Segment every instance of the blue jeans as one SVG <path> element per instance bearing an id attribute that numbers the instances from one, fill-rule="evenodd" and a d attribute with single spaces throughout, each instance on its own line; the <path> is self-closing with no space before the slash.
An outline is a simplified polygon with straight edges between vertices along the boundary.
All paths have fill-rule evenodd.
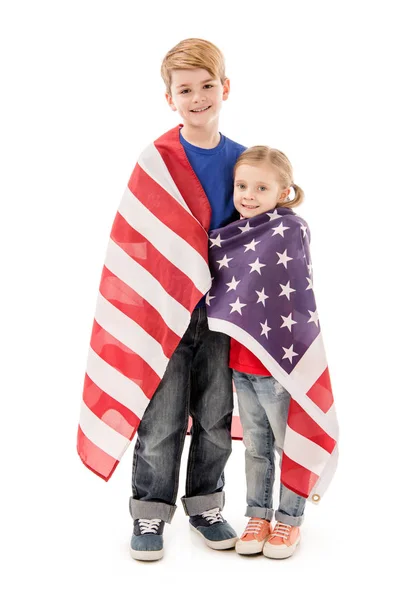
<path id="1" fill-rule="evenodd" d="M 245 456 L 245 462 L 247 489 L 247 507 L 246 516 L 263 518 L 271 521 L 274 514 L 272 506 L 275 471 L 275 448 L 279 453 L 283 446 L 290 400 L 290 395 L 274 377 L 250 375 L 233 370 L 233 376 L 238 397 L 239 412 L 243 430 L 243 440 L 246 447 Z M 276 520 L 289 525 L 299 526 L 302 522 L 306 499 L 296 494 L 281 484 L 279 507 L 275 514 Z"/>
<path id="2" fill-rule="evenodd" d="M 185 495 L 182 500 L 186 514 L 191 516 L 216 507 L 224 508 L 224 469 L 231 452 L 231 425 L 233 405 L 232 372 L 228 367 L 229 337 L 224 334 L 209 330 L 205 306 L 193 310 L 189 326 L 169 362 L 163 378 L 148 406 L 139 425 L 133 460 L 131 511 L 133 518 L 159 518 L 170 523 L 176 509 L 175 503 L 178 490 L 181 457 L 187 432 L 189 414 L 193 422 L 187 469 Z"/>

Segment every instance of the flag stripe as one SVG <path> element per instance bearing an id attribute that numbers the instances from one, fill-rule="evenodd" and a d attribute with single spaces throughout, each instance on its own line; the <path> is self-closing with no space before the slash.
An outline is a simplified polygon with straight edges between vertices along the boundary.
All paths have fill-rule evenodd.
<path id="1" fill-rule="evenodd" d="M 128 188 L 125 192 L 119 211 L 128 228 L 132 227 L 133 231 L 124 231 L 121 223 L 117 223 L 116 234 L 111 237 L 131 255 L 131 249 L 136 260 L 140 263 L 140 251 L 144 254 L 143 258 L 147 269 L 154 274 L 153 269 L 157 273 L 156 277 L 167 291 L 187 308 L 189 308 L 191 296 L 190 288 L 194 287 L 197 293 L 205 294 L 209 288 L 204 289 L 204 281 L 211 282 L 207 263 L 201 255 L 188 242 L 179 237 L 147 208 Z M 136 244 L 148 240 L 152 245 L 143 249 L 143 246 L 135 247 L 135 237 L 142 236 Z M 125 247 L 118 240 L 129 240 Z"/>
<path id="2" fill-rule="evenodd" d="M 148 398 L 152 397 L 154 390 L 159 384 L 166 368 L 158 374 L 149 365 L 140 354 L 133 352 L 127 347 L 103 328 L 95 321 L 93 328 L 91 343 L 91 347 L 97 355 L 109 365 L 141 387 L 144 393 Z"/>
<path id="3" fill-rule="evenodd" d="M 211 206 L 198 178 L 195 174 L 189 162 L 184 149 L 180 142 L 179 136 L 179 132 L 174 140 L 168 140 L 168 145 L 163 138 L 156 141 L 155 146 L 160 154 L 169 172 L 186 201 L 186 203 L 193 215 L 207 232 L 209 231 L 211 218 Z M 171 153 L 171 143 L 173 148 Z"/>
<path id="4" fill-rule="evenodd" d="M 177 334 L 181 338 L 186 330 L 190 320 L 190 312 L 186 309 L 167 293 L 157 280 L 144 268 L 133 260 L 114 242 L 110 240 L 105 263 L 108 269 L 133 289 L 158 311 L 169 328 Z"/>
<path id="5" fill-rule="evenodd" d="M 120 434 L 131 440 L 140 422 L 140 418 L 130 409 L 120 403 L 105 392 L 94 383 L 86 373 L 84 382 L 83 399 L 86 405 L 98 418 L 102 420 Z"/>
<path id="6" fill-rule="evenodd" d="M 81 459 L 88 468 L 106 481 L 108 481 L 119 462 L 114 458 L 105 452 L 98 446 L 97 446 L 85 435 L 80 426 L 78 428 L 77 443 L 78 453 Z"/>
<path id="7" fill-rule="evenodd" d="M 133 195 L 145 206 L 149 209 L 154 216 L 162 222 L 173 232 L 181 238 L 187 240 L 203 259 L 207 264 L 207 258 L 208 238 L 207 233 L 196 220 L 178 201 L 163 190 L 147 173 L 137 166 L 133 172 L 130 180 L 128 186 Z"/>
<path id="8" fill-rule="evenodd" d="M 311 471 L 306 469 L 291 459 L 284 453 L 282 457 L 281 474 L 281 480 L 283 485 L 295 493 L 307 499 L 318 480 L 318 476 Z"/>
<path id="9" fill-rule="evenodd" d="M 327 367 L 327 361 L 321 333 L 319 333 L 304 355 L 299 361 L 292 373 L 293 377 L 301 388 L 302 392 L 306 394 L 313 384 L 321 375 Z"/>
<path id="10" fill-rule="evenodd" d="M 299 434 L 307 438 L 331 454 L 336 444 L 335 440 L 328 435 L 324 429 L 320 427 L 298 403 L 292 398 L 291 398 L 287 423 L 290 428 Z"/>
<path id="11" fill-rule="evenodd" d="M 330 454 L 318 445 L 294 431 L 288 424 L 285 431 L 284 449 L 284 453 L 290 458 L 302 466 L 319 476 L 320 476 L 329 458 Z"/>
<path id="12" fill-rule="evenodd" d="M 99 293 L 95 317 L 98 324 L 119 342 L 133 352 L 140 355 L 143 360 L 157 373 L 158 377 L 162 378 L 168 363 L 168 359 L 164 354 L 161 345 L 155 340 L 143 329 L 138 324 L 127 317 L 110 303 Z M 116 363 L 114 366 L 118 368 Z"/>
<path id="13" fill-rule="evenodd" d="M 82 402 L 80 420 L 80 427 L 87 438 L 94 444 L 103 450 L 107 454 L 115 459 L 119 460 L 123 454 L 130 440 L 126 438 L 110 427 L 100 419 L 87 407 L 85 403 Z"/>
<path id="14" fill-rule="evenodd" d="M 306 394 L 318 405 L 318 407 L 326 413 L 330 409 L 333 404 L 333 397 L 330 380 L 329 371 L 328 366 L 322 374 Z"/>
<path id="15" fill-rule="evenodd" d="M 131 410 L 140 418 L 142 417 L 149 401 L 149 399 L 138 385 L 120 373 L 101 358 L 90 348 L 88 357 L 87 374 L 94 382 L 99 387 L 103 390 L 110 396 Z"/>
<path id="16" fill-rule="evenodd" d="M 100 287 L 100 292 L 109 302 L 130 319 L 135 322 L 153 338 L 160 344 L 165 355 L 170 358 L 179 342 L 179 336 L 169 328 L 161 316 L 150 303 L 143 299 L 139 294 L 104 267 Z"/>

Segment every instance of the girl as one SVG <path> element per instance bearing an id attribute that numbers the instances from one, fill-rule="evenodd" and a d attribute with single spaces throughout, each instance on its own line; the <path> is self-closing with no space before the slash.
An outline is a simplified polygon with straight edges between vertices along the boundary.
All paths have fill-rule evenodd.
<path id="1" fill-rule="evenodd" d="M 262 553 L 269 558 L 287 558 L 294 553 L 299 543 L 306 498 L 320 499 L 315 487 L 323 470 L 320 462 L 329 464 L 324 474 L 333 474 L 335 461 L 331 458 L 336 445 L 336 424 L 330 385 L 312 287 L 307 224 L 290 209 L 303 202 L 303 190 L 293 183 L 292 167 L 287 157 L 278 150 L 263 146 L 255 146 L 247 150 L 239 157 L 234 170 L 234 204 L 244 222 L 236 222 L 211 233 L 210 266 L 214 280 L 206 301 L 210 328 L 227 333 L 231 336 L 230 364 L 237 393 L 245 447 L 248 525 L 235 547 L 238 554 Z M 274 528 L 271 524 L 274 513 L 272 506 L 276 448 L 282 457 L 280 497 Z M 313 375 L 313 369 L 317 369 L 317 393 L 308 387 Z M 298 373 L 295 366 L 303 359 Z M 292 189 L 295 197 L 289 198 Z"/>

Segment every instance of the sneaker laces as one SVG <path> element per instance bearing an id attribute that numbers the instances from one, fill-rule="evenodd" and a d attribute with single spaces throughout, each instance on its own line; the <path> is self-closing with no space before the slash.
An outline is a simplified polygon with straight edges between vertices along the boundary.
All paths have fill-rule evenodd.
<path id="1" fill-rule="evenodd" d="M 273 536 L 279 537 L 285 540 L 288 538 L 290 531 L 292 526 L 279 522 L 277 522 L 274 528 L 272 535 Z"/>
<path id="2" fill-rule="evenodd" d="M 141 534 L 151 533 L 152 534 L 156 534 L 159 526 L 161 522 L 161 519 L 138 519 L 138 522 Z"/>
<path id="3" fill-rule="evenodd" d="M 243 537 L 249 534 L 257 535 L 259 533 L 264 522 L 264 520 L 260 518 L 252 517 L 249 521 L 246 527 L 242 537 Z"/>
<path id="4" fill-rule="evenodd" d="M 220 515 L 220 510 L 219 508 L 215 508 L 201 513 L 201 516 L 207 520 L 211 525 L 218 522 L 223 522 L 223 518 L 221 514 Z"/>

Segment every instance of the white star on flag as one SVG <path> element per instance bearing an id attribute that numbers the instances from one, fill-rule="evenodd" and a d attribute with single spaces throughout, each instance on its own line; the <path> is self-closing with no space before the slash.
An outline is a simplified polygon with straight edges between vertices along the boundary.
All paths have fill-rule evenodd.
<path id="1" fill-rule="evenodd" d="M 223 240 L 221 240 L 221 238 L 220 234 L 215 238 L 210 238 L 210 240 L 212 243 L 210 247 L 211 249 L 214 245 L 215 246 L 221 247 L 221 244 Z"/>
<path id="2" fill-rule="evenodd" d="M 240 302 L 239 296 L 235 302 L 236 303 L 231 303 L 229 304 L 232 308 L 230 312 L 232 313 L 236 311 L 237 312 L 241 315 L 242 315 L 241 308 L 247 305 Z"/>
<path id="3" fill-rule="evenodd" d="M 287 256 L 287 249 L 285 249 L 285 250 L 282 254 L 278 252 L 276 252 L 279 257 L 279 259 L 277 263 L 275 264 L 283 264 L 287 269 L 287 262 L 294 259 L 291 259 L 293 258 Z"/>
<path id="4" fill-rule="evenodd" d="M 257 303 L 262 302 L 262 303 L 265 308 L 265 300 L 269 298 L 264 292 L 264 288 L 260 291 L 256 291 L 259 297 L 257 301 Z"/>
<path id="5" fill-rule="evenodd" d="M 281 315 L 282 320 L 283 318 L 283 323 L 281 326 L 281 328 L 286 327 L 291 331 L 292 324 L 293 325 L 297 323 L 297 322 L 293 320 L 292 319 L 292 313 L 291 313 L 286 317 Z"/>
<path id="6" fill-rule="evenodd" d="M 210 306 L 210 302 L 214 297 L 215 299 L 215 296 L 211 296 L 209 291 L 206 296 L 205 301 L 208 306 Z"/>
<path id="7" fill-rule="evenodd" d="M 318 326 L 319 319 L 317 310 L 313 311 L 309 310 L 308 311 L 310 314 L 310 318 L 308 321 L 308 323 L 312 322 L 315 323 L 316 327 L 318 328 L 319 324 Z"/>
<path id="8" fill-rule="evenodd" d="M 284 233 L 283 232 L 288 229 L 290 229 L 289 227 L 285 227 L 283 224 L 283 222 L 281 222 L 279 226 L 274 228 L 273 227 L 274 232 L 272 235 L 272 237 L 278 234 L 284 237 Z"/>
<path id="9" fill-rule="evenodd" d="M 290 287 L 290 280 L 289 280 L 286 285 L 279 284 L 282 289 L 281 294 L 280 292 L 279 296 L 285 295 L 290 301 L 290 294 L 296 291 L 296 290 Z"/>
<path id="10" fill-rule="evenodd" d="M 252 267 L 250 273 L 254 271 L 257 271 L 261 276 L 261 268 L 265 267 L 266 265 L 259 262 L 259 261 L 258 257 L 255 262 L 248 265 Z"/>
<path id="11" fill-rule="evenodd" d="M 247 244 L 244 245 L 245 249 L 246 248 L 245 252 L 247 252 L 249 250 L 255 251 L 255 246 L 261 242 L 257 241 L 257 243 L 254 238 L 251 243 Z"/>
<path id="12" fill-rule="evenodd" d="M 266 319 L 264 324 L 262 323 L 260 323 L 260 324 L 262 328 L 261 336 L 264 335 L 268 338 L 268 332 L 272 329 L 268 326 L 267 321 L 267 319 Z"/>
<path id="13" fill-rule="evenodd" d="M 242 233 L 244 233 L 248 231 L 254 227 L 251 227 L 248 220 L 247 225 L 243 227 L 239 226 L 239 230 L 240 229 Z"/>
<path id="14" fill-rule="evenodd" d="M 228 288 L 227 292 L 231 291 L 232 290 L 236 290 L 237 286 L 240 281 L 241 280 L 236 281 L 234 275 L 229 283 L 225 284 L 226 286 L 227 284 Z"/>
<path id="15" fill-rule="evenodd" d="M 312 279 L 307 277 L 306 278 L 308 282 L 308 288 L 307 286 L 306 290 L 313 290 L 313 286 Z"/>
<path id="16" fill-rule="evenodd" d="M 220 265 L 219 268 L 220 270 L 222 267 L 226 267 L 229 268 L 229 264 L 228 264 L 232 259 L 233 258 L 228 258 L 226 254 L 221 260 L 217 261 L 216 262 Z"/>
<path id="17" fill-rule="evenodd" d="M 294 356 L 298 356 L 298 353 L 295 353 L 293 350 L 293 343 L 290 348 L 281 347 L 284 351 L 285 349 L 285 353 L 282 359 L 282 360 L 286 358 L 289 359 L 290 363 L 292 363 L 292 360 Z"/>
<path id="18" fill-rule="evenodd" d="M 302 227 L 301 225 L 301 229 L 303 232 L 303 237 L 305 237 L 306 236 L 307 228 L 304 224 Z"/>
<path id="19" fill-rule="evenodd" d="M 277 211 L 277 209 L 276 208 L 273 212 L 273 213 L 268 212 L 267 214 L 271 217 L 270 218 L 271 221 L 278 218 L 282 218 L 282 215 L 279 215 Z"/>

